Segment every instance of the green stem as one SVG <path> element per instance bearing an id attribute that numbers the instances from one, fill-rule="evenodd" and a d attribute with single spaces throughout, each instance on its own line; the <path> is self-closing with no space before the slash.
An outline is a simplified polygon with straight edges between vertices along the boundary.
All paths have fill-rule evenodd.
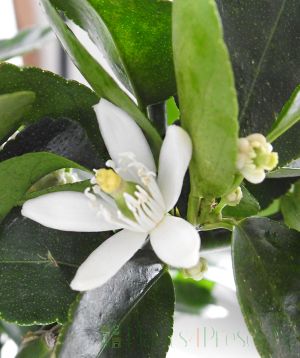
<path id="1" fill-rule="evenodd" d="M 191 192 L 189 196 L 188 205 L 187 215 L 187 219 L 192 225 L 196 226 L 199 224 L 198 219 L 201 202 L 202 198 L 198 197 L 195 197 Z"/>
<path id="2" fill-rule="evenodd" d="M 219 222 L 211 224 L 207 224 L 201 227 L 201 231 L 208 231 L 218 229 L 225 229 L 231 231 L 233 231 L 234 225 L 233 223 L 227 222 L 225 221 L 221 221 L 223 222 Z"/>

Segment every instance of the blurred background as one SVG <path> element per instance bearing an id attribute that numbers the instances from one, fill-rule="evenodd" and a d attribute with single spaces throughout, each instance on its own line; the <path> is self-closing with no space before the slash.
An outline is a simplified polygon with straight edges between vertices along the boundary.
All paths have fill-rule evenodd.
<path id="1" fill-rule="evenodd" d="M 218 357 L 227 358 L 254 358 L 259 357 L 254 346 L 252 339 L 244 323 L 237 301 L 229 247 L 218 251 L 202 253 L 208 262 L 209 267 L 204 280 L 198 283 L 192 280 L 185 280 L 177 272 L 173 273 L 177 297 L 177 310 L 175 316 L 174 332 L 168 358 Z M 47 21 L 39 4 L 38 0 L 0 0 L 0 40 L 12 38 L 21 30 L 35 26 L 47 26 Z M 68 79 L 74 79 L 87 85 L 86 82 L 65 54 L 52 32 L 43 41 L 39 49 L 8 61 L 20 66 L 36 66 L 56 73 Z M 84 32 L 78 28 L 74 24 L 70 24 L 73 30 L 84 45 L 98 61 L 105 64 L 105 60 L 92 43 Z M 3 347 L 1 351 L 1 358 L 14 358 L 17 351 L 17 345 L 3 333 L 0 342 Z M 109 68 L 106 69 L 111 73 Z"/>

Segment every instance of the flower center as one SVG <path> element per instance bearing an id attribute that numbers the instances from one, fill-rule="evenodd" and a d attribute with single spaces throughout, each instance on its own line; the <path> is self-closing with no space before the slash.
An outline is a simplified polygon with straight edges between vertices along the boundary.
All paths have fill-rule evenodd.
<path id="1" fill-rule="evenodd" d="M 86 195 L 95 203 L 95 197 L 100 196 L 105 203 L 99 206 L 99 215 L 105 216 L 105 220 L 116 223 L 124 228 L 135 231 L 150 233 L 163 218 L 166 213 L 164 201 L 156 181 L 156 175 L 147 169 L 143 164 L 136 161 L 134 156 L 130 153 L 123 153 L 117 163 L 110 160 L 105 164 L 112 169 L 103 169 L 95 170 L 95 175 L 91 182 L 93 185 L 92 189 L 86 191 Z M 131 181 L 126 181 L 127 176 Z"/>
<path id="2" fill-rule="evenodd" d="M 117 192 L 120 188 L 122 184 L 122 178 L 116 173 L 111 169 L 98 169 L 95 174 L 96 182 L 103 191 L 108 194 L 112 194 L 115 192 Z"/>

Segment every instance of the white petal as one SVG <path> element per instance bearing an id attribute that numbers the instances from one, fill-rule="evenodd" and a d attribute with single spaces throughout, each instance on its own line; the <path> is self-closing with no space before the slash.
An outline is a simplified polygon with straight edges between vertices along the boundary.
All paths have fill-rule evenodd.
<path id="1" fill-rule="evenodd" d="M 83 193 L 66 191 L 62 192 L 51 193 L 29 200 L 23 204 L 22 215 L 47 227 L 64 231 L 89 232 L 107 231 L 121 228 L 107 222 L 97 215 L 97 211 L 93 206 L 91 201 Z M 101 200 L 97 199 L 96 200 L 95 204 L 102 204 Z"/>
<path id="2" fill-rule="evenodd" d="M 108 239 L 94 251 L 90 255 L 86 260 L 79 268 L 71 284 L 71 288 L 78 291 L 84 291 L 96 288 L 102 285 L 118 272 L 123 265 L 142 247 L 147 236 L 147 233 L 137 233 L 126 230 L 122 230 Z"/>
<path id="3" fill-rule="evenodd" d="M 172 266 L 182 268 L 189 268 L 194 266 L 198 263 L 200 246 L 200 238 L 196 229 L 189 223 L 181 218 L 170 216 L 169 215 L 151 232 L 150 237 L 151 243 L 154 250 L 158 257 L 164 262 Z"/>
<path id="4" fill-rule="evenodd" d="M 184 176 L 187 170 L 192 154 L 192 143 L 190 138 L 186 132 L 180 127 L 173 125 L 168 128 L 165 139 L 164 139 L 160 154 L 158 176 L 158 183 L 168 211 L 173 208 L 177 201 L 181 192 Z"/>
<path id="5" fill-rule="evenodd" d="M 156 167 L 152 153 L 148 143 L 141 129 L 131 117 L 127 113 L 105 99 L 101 99 L 99 103 L 94 107 L 103 139 L 110 155 L 113 161 L 117 163 L 122 153 L 134 153 L 136 160 L 142 163 L 150 170 L 156 172 Z"/>
<path id="6" fill-rule="evenodd" d="M 251 168 L 245 167 L 241 172 L 247 181 L 254 184 L 258 184 L 264 181 L 264 180 L 266 176 L 264 169 L 255 168 Z"/>

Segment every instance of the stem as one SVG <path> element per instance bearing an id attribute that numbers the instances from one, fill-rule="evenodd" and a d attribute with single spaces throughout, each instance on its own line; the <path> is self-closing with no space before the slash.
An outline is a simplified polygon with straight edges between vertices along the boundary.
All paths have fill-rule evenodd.
<path id="1" fill-rule="evenodd" d="M 211 224 L 207 224 L 201 227 L 201 231 L 208 231 L 218 229 L 225 229 L 231 231 L 233 231 L 234 225 L 233 223 L 227 222 L 225 221 L 221 221 L 223 222 L 219 222 Z"/>
<path id="2" fill-rule="evenodd" d="M 196 226 L 199 224 L 198 221 L 199 212 L 202 198 L 193 196 L 192 191 L 189 196 L 188 204 L 187 219 L 192 225 Z"/>

